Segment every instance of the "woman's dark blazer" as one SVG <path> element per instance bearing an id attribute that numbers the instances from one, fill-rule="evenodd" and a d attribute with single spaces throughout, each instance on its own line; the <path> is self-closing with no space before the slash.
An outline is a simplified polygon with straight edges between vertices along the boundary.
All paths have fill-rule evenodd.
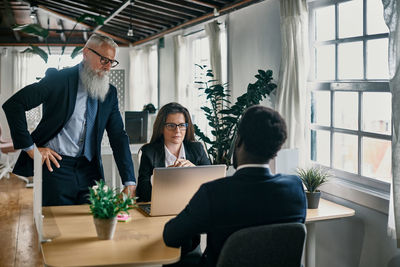
<path id="1" fill-rule="evenodd" d="M 141 149 L 142 152 L 139 170 L 138 181 L 136 192 L 136 196 L 138 196 L 138 202 L 146 202 L 151 201 L 151 194 L 152 186 L 150 180 L 150 178 L 153 173 L 153 169 L 157 167 L 165 167 L 165 157 L 164 142 L 157 142 L 144 145 Z M 202 165 L 210 165 L 210 161 L 206 154 L 205 150 L 201 143 L 197 142 L 188 142 L 184 141 L 186 159 L 193 163 L 195 166 Z"/>

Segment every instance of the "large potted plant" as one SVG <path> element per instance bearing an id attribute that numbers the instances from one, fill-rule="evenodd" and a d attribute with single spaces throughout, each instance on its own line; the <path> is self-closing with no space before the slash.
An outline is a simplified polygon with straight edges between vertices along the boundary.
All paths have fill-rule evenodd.
<path id="1" fill-rule="evenodd" d="M 308 208 L 313 209 L 318 208 L 321 194 L 320 190 L 318 189 L 323 183 L 327 182 L 330 176 L 329 172 L 325 169 L 318 167 L 310 167 L 312 168 L 304 169 L 300 168 L 296 171 L 298 175 L 302 181 L 306 189 L 306 195 L 308 203 Z"/>
<path id="2" fill-rule="evenodd" d="M 211 133 L 213 137 L 209 137 L 196 125 L 194 125 L 196 134 L 205 145 L 210 161 L 214 164 L 223 164 L 230 165 L 236 136 L 238 122 L 245 109 L 253 105 L 258 104 L 278 86 L 272 82 L 273 78 L 273 74 L 272 70 L 258 70 L 258 74 L 256 75 L 257 81 L 248 85 L 247 92 L 237 98 L 235 104 L 230 105 L 230 92 L 226 84 L 220 84 L 214 77 L 212 70 L 208 69 L 204 66 L 196 65 L 205 72 L 205 77 L 209 80 L 205 81 L 195 81 L 200 85 L 199 90 L 204 92 L 208 101 L 208 105 L 201 107 L 208 121 L 208 125 L 212 128 Z"/>
<path id="3" fill-rule="evenodd" d="M 89 189 L 90 211 L 93 216 L 96 229 L 97 235 L 99 239 L 104 239 L 108 240 L 113 239 L 114 234 L 117 222 L 117 215 L 121 213 L 129 214 L 128 210 L 133 209 L 136 205 L 135 200 L 138 198 L 134 197 L 128 197 L 126 194 L 117 192 L 117 189 L 112 189 L 105 185 L 104 180 L 102 180 L 99 182 L 96 181 L 96 185 Z"/>

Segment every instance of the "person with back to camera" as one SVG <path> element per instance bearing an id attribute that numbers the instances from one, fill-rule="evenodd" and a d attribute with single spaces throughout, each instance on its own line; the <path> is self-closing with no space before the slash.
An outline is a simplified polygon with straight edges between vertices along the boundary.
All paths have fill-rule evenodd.
<path id="1" fill-rule="evenodd" d="M 194 133 L 194 128 L 188 110 L 178 103 L 173 102 L 163 106 L 159 111 L 155 120 L 153 128 L 153 133 L 150 142 L 141 148 L 142 152 L 138 176 L 138 182 L 136 194 L 138 198 L 138 202 L 147 202 L 151 200 L 151 192 L 152 188 L 151 177 L 153 173 L 153 169 L 157 167 L 185 167 L 201 165 L 210 165 L 210 162 L 201 143 L 195 142 Z"/>
<path id="2" fill-rule="evenodd" d="M 203 184 L 183 211 L 165 225 L 163 236 L 165 244 L 172 247 L 179 247 L 194 235 L 207 233 L 207 247 L 201 258 L 198 258 L 198 266 L 215 266 L 224 243 L 231 234 L 243 228 L 252 226 L 291 222 L 297 222 L 304 223 L 306 216 L 306 199 L 302 183 L 297 175 L 271 174 L 268 164 L 270 160 L 276 156 L 287 136 L 286 125 L 280 114 L 271 109 L 261 106 L 253 106 L 246 110 L 239 124 L 233 159 L 233 165 L 236 170 L 233 176 L 223 178 Z"/>

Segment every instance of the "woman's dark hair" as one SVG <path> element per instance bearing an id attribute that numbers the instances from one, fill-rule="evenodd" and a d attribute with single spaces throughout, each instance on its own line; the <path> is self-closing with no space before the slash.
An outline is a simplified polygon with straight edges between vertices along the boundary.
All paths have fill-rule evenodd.
<path id="1" fill-rule="evenodd" d="M 184 141 L 195 141 L 193 124 L 188 110 L 177 102 L 172 102 L 165 105 L 159 110 L 153 126 L 153 131 L 150 143 L 158 142 L 163 140 L 163 132 L 168 115 L 171 114 L 182 113 L 185 118 L 185 122 L 189 124 L 186 130 Z"/>
<path id="2" fill-rule="evenodd" d="M 268 161 L 276 156 L 277 153 L 281 148 L 287 137 L 287 130 L 285 121 L 278 112 L 264 106 L 256 105 L 247 109 L 242 117 L 238 127 L 238 136 L 240 137 L 240 141 L 244 143 L 245 149 L 253 158 L 252 160 L 263 162 Z"/>

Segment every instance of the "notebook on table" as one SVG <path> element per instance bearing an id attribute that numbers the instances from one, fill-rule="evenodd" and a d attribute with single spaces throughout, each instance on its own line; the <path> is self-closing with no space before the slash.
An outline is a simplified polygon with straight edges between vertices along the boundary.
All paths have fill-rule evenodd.
<path id="1" fill-rule="evenodd" d="M 151 216 L 155 216 L 176 215 L 183 210 L 194 194 L 195 194 L 202 184 L 219 178 L 225 177 L 226 171 L 226 165 L 204 165 L 206 166 L 183 167 L 155 168 L 153 172 L 153 181 L 151 199 L 151 204 L 138 204 L 139 208 L 147 214 Z"/>

